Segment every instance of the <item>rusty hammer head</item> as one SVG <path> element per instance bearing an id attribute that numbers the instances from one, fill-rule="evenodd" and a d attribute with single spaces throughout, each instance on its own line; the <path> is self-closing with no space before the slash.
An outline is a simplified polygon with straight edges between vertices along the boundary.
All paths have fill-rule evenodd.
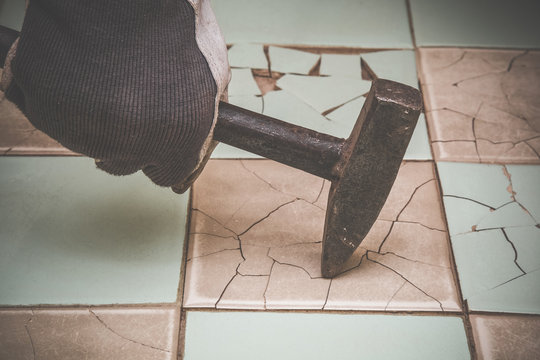
<path id="1" fill-rule="evenodd" d="M 220 104 L 214 139 L 277 161 L 330 180 L 332 184 L 328 200 L 323 240 L 322 273 L 324 277 L 332 277 L 344 271 L 343 266 L 368 233 L 383 206 L 395 179 L 422 107 L 421 95 L 418 90 L 396 82 L 381 79 L 375 81 L 351 134 L 348 139 L 341 139 L 287 123 L 224 103 Z"/>

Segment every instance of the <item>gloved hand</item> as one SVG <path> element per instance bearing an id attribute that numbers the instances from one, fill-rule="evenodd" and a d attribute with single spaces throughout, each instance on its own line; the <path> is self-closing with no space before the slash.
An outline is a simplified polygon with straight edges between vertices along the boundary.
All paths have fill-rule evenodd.
<path id="1" fill-rule="evenodd" d="M 224 94 L 229 77 L 226 47 L 207 0 L 34 0 L 30 0 L 19 39 L 12 48 L 6 60 L 2 82 L 6 97 L 17 104 L 33 125 L 71 150 L 95 158 L 97 166 L 111 174 L 128 175 L 141 169 L 155 183 L 162 186 L 172 186 L 178 192 L 184 192 L 196 177 L 215 146 L 211 139 L 213 126 L 217 117 L 217 104 Z"/>

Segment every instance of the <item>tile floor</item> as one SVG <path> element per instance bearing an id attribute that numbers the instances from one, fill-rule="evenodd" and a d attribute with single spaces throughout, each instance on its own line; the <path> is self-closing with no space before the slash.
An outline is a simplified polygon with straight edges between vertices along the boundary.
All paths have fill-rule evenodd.
<path id="1" fill-rule="evenodd" d="M 394 187 L 372 230 L 349 262 L 349 271 L 331 280 L 320 278 L 321 236 L 329 182 L 221 144 L 189 195 L 179 196 L 151 184 L 140 174 L 116 179 L 95 170 L 92 161 L 75 155 L 32 127 L 15 107 L 6 100 L 0 101 L 0 156 L 0 359 L 276 359 L 368 358 L 379 359 L 536 359 L 540 357 L 540 255 L 540 86 L 540 29 L 533 15 L 538 13 L 537 1 L 462 1 L 341 1 L 337 7 L 323 2 L 249 2 L 213 0 L 213 4 L 227 40 L 233 77 L 229 90 L 231 103 L 342 138 L 348 135 L 365 100 L 371 81 L 381 76 L 422 89 L 425 106 Z M 9 0 L 0 3 L 0 24 L 18 28 L 22 17 L 20 2 Z"/>

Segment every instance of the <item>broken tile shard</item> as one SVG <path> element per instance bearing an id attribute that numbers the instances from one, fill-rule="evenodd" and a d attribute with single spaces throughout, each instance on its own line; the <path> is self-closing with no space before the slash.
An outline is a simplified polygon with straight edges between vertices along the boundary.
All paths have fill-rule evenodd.
<path id="1" fill-rule="evenodd" d="M 364 80 L 338 76 L 318 77 L 294 75 L 286 75 L 277 81 L 277 85 L 281 88 L 290 92 L 305 102 L 320 113 L 345 103 L 368 92 L 371 86 L 371 82 Z"/>
<path id="2" fill-rule="evenodd" d="M 301 74 L 308 74 L 315 65 L 319 59 L 320 55 L 302 51 L 272 46 L 269 46 L 269 54 L 271 69 L 274 72 Z"/>
<path id="3" fill-rule="evenodd" d="M 353 55 L 331 54 L 322 54 L 321 58 L 320 75 L 333 75 L 353 77 L 358 78 L 362 78 L 362 75 L 360 59 L 360 55 Z"/>
<path id="4" fill-rule="evenodd" d="M 263 46 L 259 44 L 234 44 L 228 51 L 228 59 L 230 67 L 248 68 L 263 69 L 267 69 L 268 65 L 266 57 L 263 50 Z"/>

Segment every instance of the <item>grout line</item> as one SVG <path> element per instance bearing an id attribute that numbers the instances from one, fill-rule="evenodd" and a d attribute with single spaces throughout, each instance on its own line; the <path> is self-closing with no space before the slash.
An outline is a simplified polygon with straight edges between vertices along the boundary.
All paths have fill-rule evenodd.
<path id="1" fill-rule="evenodd" d="M 448 248 L 450 259 L 450 264 L 459 302 L 461 306 L 467 341 L 471 358 L 473 360 L 477 359 L 475 342 L 472 330 L 472 325 L 469 318 L 469 311 L 467 302 L 464 300 L 459 279 L 458 272 L 452 245 L 450 234 L 448 230 L 446 234 Z M 435 173 L 435 177 L 437 182 L 437 188 L 439 200 L 439 204 L 441 211 L 447 230 L 449 229 L 448 219 L 444 205 L 443 190 L 438 169 L 437 162 L 434 161 L 434 165 L 433 169 Z"/>

